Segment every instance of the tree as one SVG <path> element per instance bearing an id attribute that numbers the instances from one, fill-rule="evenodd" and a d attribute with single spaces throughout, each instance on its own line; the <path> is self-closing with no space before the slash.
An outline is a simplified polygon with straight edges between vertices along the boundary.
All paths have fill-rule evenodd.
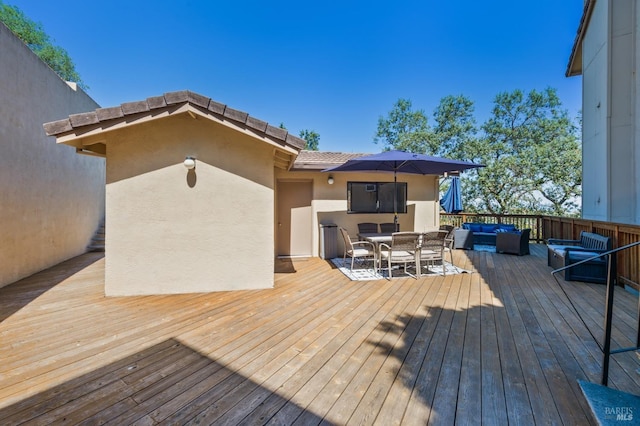
<path id="1" fill-rule="evenodd" d="M 576 201 L 581 194 L 581 156 L 576 127 L 569 118 L 567 111 L 563 109 L 555 90 L 550 88 L 540 92 L 533 90 L 526 95 L 520 90 L 501 93 L 496 96 L 491 118 L 482 126 L 483 134 L 480 138 L 469 140 L 462 149 L 466 157 L 486 166 L 473 173 L 471 178 L 466 180 L 465 198 L 468 206 L 477 211 L 501 214 L 532 213 L 548 213 L 562 215 L 574 212 L 577 207 Z"/>
<path id="2" fill-rule="evenodd" d="M 319 151 L 319 145 L 320 135 L 316 132 L 312 130 L 305 130 L 300 130 L 299 137 L 303 139 L 307 142 L 305 149 L 315 151 Z"/>
<path id="3" fill-rule="evenodd" d="M 464 147 L 470 143 L 476 136 L 477 132 L 476 121 L 474 117 L 474 106 L 471 100 L 462 95 L 454 96 L 449 95 L 441 99 L 439 104 L 434 111 L 434 119 L 436 124 L 433 129 L 433 133 L 437 147 L 436 154 L 444 157 L 465 160 Z"/>
<path id="4" fill-rule="evenodd" d="M 73 62 L 66 50 L 53 44 L 50 38 L 43 29 L 42 24 L 33 21 L 24 15 L 22 11 L 14 6 L 7 5 L 0 1 L 0 20 L 26 44 L 35 54 L 55 71 L 63 80 L 75 82 L 86 91 L 88 88 L 81 79 L 76 70 Z"/>
<path id="5" fill-rule="evenodd" d="M 387 118 L 379 117 L 377 131 L 373 142 L 383 144 L 385 149 L 393 149 L 411 152 L 432 154 L 436 152 L 438 148 L 437 143 L 427 122 L 427 117 L 422 110 L 413 111 L 411 101 L 407 99 L 399 99 L 388 114 Z"/>
<path id="6" fill-rule="evenodd" d="M 540 92 L 533 90 L 526 95 L 519 90 L 497 94 L 491 117 L 478 129 L 476 125 L 473 102 L 463 95 L 443 97 L 434 111 L 434 127 L 427 126 L 427 116 L 420 110 L 414 111 L 409 100 L 399 99 L 386 118 L 379 117 L 375 143 L 384 143 L 385 147 L 475 162 L 487 166 L 462 173 L 462 187 L 466 210 L 471 212 L 549 214 L 564 216 L 578 213 L 581 193 L 581 149 L 576 126 L 563 108 L 555 90 L 549 88 Z"/>

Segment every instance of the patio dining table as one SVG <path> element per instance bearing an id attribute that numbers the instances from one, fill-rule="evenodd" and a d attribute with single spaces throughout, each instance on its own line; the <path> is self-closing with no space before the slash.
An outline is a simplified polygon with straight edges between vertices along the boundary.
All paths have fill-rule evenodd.
<path id="1" fill-rule="evenodd" d="M 359 233 L 358 236 L 360 239 L 368 241 L 374 243 L 377 247 L 381 243 L 390 243 L 392 240 L 392 233 Z"/>
<path id="2" fill-rule="evenodd" d="M 392 241 L 392 237 L 393 233 L 359 233 L 358 236 L 360 239 L 368 241 L 374 244 L 376 251 L 377 262 L 376 269 L 381 271 L 382 263 L 380 245 L 381 243 L 390 244 Z M 421 277 L 420 264 L 419 260 L 416 260 L 416 273 L 417 277 Z M 417 252 L 418 253 L 416 259 L 421 259 L 420 258 L 419 249 L 418 247 Z"/>

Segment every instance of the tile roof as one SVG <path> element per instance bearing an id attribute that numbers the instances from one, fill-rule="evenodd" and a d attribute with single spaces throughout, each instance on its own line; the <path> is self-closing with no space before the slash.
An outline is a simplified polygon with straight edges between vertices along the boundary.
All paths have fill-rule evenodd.
<path id="1" fill-rule="evenodd" d="M 369 154 L 361 153 L 324 152 L 322 151 L 311 151 L 303 150 L 298 155 L 291 169 L 292 170 L 322 170 L 334 166 L 340 165 L 351 159 Z"/>
<path id="2" fill-rule="evenodd" d="M 124 103 L 119 106 L 104 108 L 100 108 L 90 112 L 70 115 L 68 118 L 43 124 L 47 136 L 57 136 L 87 128 L 104 125 L 113 120 L 121 120 L 128 116 L 149 113 L 155 113 L 173 108 L 182 104 L 189 104 L 221 118 L 262 134 L 291 147 L 301 151 L 305 146 L 307 141 L 288 133 L 286 129 L 273 126 L 242 111 L 231 108 L 202 95 L 189 91 L 176 91 L 138 101 Z"/>

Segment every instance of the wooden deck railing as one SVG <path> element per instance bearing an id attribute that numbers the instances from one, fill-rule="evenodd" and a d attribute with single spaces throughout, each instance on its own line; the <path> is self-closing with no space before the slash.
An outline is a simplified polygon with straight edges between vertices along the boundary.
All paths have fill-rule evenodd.
<path id="1" fill-rule="evenodd" d="M 460 226 L 465 222 L 500 223 L 515 224 L 518 229 L 531 228 L 531 240 L 540 243 L 552 238 L 569 239 L 578 239 L 581 231 L 591 232 L 607 236 L 612 238 L 614 249 L 640 240 L 640 226 L 575 218 L 535 215 L 513 215 L 479 214 L 462 213 L 456 214 L 440 213 L 440 223 Z M 618 285 L 629 285 L 640 290 L 640 247 L 635 247 L 618 253 L 617 259 Z"/>

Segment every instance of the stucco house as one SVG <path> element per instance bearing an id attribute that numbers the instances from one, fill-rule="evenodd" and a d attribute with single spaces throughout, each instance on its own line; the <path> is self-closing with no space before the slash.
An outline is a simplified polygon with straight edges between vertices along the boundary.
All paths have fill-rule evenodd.
<path id="1" fill-rule="evenodd" d="M 347 188 L 348 182 L 389 182 L 394 178 L 388 173 L 340 173 L 331 175 L 321 170 L 344 162 L 355 154 L 304 152 L 305 141 L 246 113 L 190 91 L 180 91 L 79 114 L 45 124 L 46 133 L 62 144 L 73 146 L 79 152 L 106 157 L 106 246 L 105 291 L 107 295 L 162 294 L 267 288 L 273 286 L 275 259 L 279 256 L 294 257 L 319 256 L 320 224 L 335 223 L 356 234 L 357 223 L 365 221 L 390 222 L 394 214 L 348 213 Z M 439 225 L 438 176 L 399 175 L 399 181 L 406 186 L 407 206 L 399 221 L 402 230 L 425 230 Z"/>
<path id="2" fill-rule="evenodd" d="M 587 219 L 634 224 L 640 224 L 640 175 L 637 171 L 640 160 L 640 76 L 637 72 L 640 64 L 640 9 L 636 0 L 585 0 L 583 13 L 566 72 L 567 76 L 582 75 L 582 111 L 583 187 L 582 216 Z"/>
<path id="3" fill-rule="evenodd" d="M 65 82 L 4 25 L 0 22 L 0 288 L 85 252 L 104 215 L 105 162 L 102 158 L 78 156 L 73 148 L 65 146 L 55 146 L 42 130 L 42 123 L 63 118 L 71 114 L 97 108 L 98 104 L 73 83 Z"/>

